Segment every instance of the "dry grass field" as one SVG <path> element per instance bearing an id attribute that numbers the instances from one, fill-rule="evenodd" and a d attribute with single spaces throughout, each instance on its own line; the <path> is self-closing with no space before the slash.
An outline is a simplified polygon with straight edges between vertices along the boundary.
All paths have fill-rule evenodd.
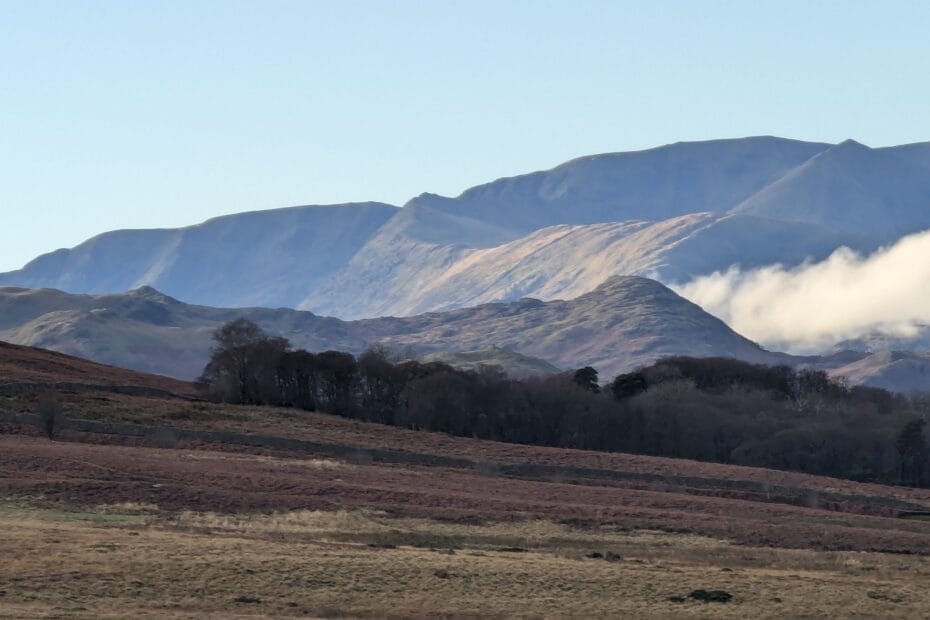
<path id="1" fill-rule="evenodd" d="M 930 555 L 854 550 L 930 539 L 930 523 L 768 503 L 691 496 L 680 490 L 649 491 L 503 478 L 484 473 L 355 462 L 337 459 L 180 448 L 168 449 L 57 442 L 21 435 L 0 436 L 0 558 L 0 618 L 66 617 L 100 618 L 149 617 L 630 617 L 925 617 L 930 605 Z M 688 594 L 698 589 L 727 591 L 734 597 L 727 603 L 695 601 Z M 767 546 L 738 541 L 753 526 L 774 538 Z M 829 540 L 846 542 L 850 550 L 823 550 Z M 809 536 L 810 548 L 801 547 L 799 536 Z"/>
<path id="2" fill-rule="evenodd" d="M 541 520 L 463 524 L 395 517 L 376 511 L 311 511 L 242 515 L 164 511 L 146 504 L 104 505 L 78 512 L 6 502 L 0 510 L 0 552 L 5 560 L 0 566 L 0 616 L 12 618 L 239 617 L 730 617 L 925 617 L 930 605 L 930 561 L 923 556 L 854 552 L 823 552 L 741 546 L 710 538 L 650 531 L 619 531 L 612 527 L 578 528 Z M 722 589 L 734 595 L 729 603 L 705 603 L 688 598 L 697 589 Z M 588 557 L 597 551 L 607 559 Z"/>
<path id="3" fill-rule="evenodd" d="M 794 473 L 668 459 L 511 445 L 373 425 L 326 415 L 270 408 L 218 406 L 196 400 L 183 388 L 171 394 L 130 395 L 112 388 L 136 380 L 127 374 L 119 382 L 54 388 L 64 419 L 51 442 L 28 422 L 46 388 L 0 387 L 0 618 L 508 617 L 635 618 L 700 617 L 803 617 L 925 618 L 930 610 L 930 521 L 902 517 L 930 509 L 930 491 L 858 483 Z M 703 602 L 689 596 L 696 590 L 721 590 L 733 596 L 728 602 Z"/>

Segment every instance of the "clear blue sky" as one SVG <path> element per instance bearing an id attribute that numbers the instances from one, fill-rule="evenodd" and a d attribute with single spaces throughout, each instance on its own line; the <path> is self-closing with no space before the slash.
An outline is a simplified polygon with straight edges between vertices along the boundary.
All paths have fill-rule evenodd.
<path id="1" fill-rule="evenodd" d="M 675 141 L 766 134 L 829 142 L 851 137 L 873 146 L 930 140 L 930 2 L 782 1 L 690 2 L 390 1 L 82 1 L 0 1 L 0 271 L 17 268 L 36 255 L 115 228 L 180 226 L 230 212 L 306 204 L 377 200 L 400 204 L 422 191 L 455 195 L 472 184 L 550 166 L 579 155 L 649 147 Z"/>

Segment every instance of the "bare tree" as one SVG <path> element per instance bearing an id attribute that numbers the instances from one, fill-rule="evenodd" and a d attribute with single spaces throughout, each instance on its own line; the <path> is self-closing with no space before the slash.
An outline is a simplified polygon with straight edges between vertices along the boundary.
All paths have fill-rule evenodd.
<path id="1" fill-rule="evenodd" d="M 52 392 L 45 392 L 39 396 L 37 410 L 40 428 L 47 438 L 54 439 L 56 429 L 60 422 L 62 415 L 62 408 L 59 400 L 56 394 Z"/>

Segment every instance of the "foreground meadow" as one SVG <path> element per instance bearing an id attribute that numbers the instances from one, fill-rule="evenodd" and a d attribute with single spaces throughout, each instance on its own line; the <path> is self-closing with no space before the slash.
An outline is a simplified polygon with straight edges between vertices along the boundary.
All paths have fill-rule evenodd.
<path id="1" fill-rule="evenodd" d="M 703 535 L 625 527 L 620 519 L 558 520 L 522 511 L 501 519 L 456 511 L 450 499 L 449 519 L 406 516 L 418 512 L 387 501 L 374 474 L 392 468 L 335 459 L 56 443 L 22 437 L 0 442 L 5 447 L 2 474 L 8 492 L 0 503 L 0 618 L 247 617 L 856 617 L 925 617 L 930 605 L 930 557 L 918 554 L 760 547 Z M 252 476 L 278 471 L 329 482 L 332 504 L 328 509 L 218 511 L 166 508 L 172 501 L 121 501 L 93 505 L 86 498 L 120 497 L 120 486 L 143 483 L 157 500 L 180 483 L 150 461 L 156 457 L 163 463 L 206 462 L 223 469 L 247 487 Z M 42 483 L 10 493 L 14 467 L 30 449 L 43 457 Z M 349 494 L 339 483 L 365 484 L 387 509 L 366 507 L 338 508 Z M 722 590 L 733 597 L 727 602 L 703 602 L 689 596 L 696 590 Z M 128 465 L 133 453 L 148 467 L 148 476 Z M 75 475 L 65 481 L 55 465 L 74 465 Z M 65 489 L 96 490 L 69 501 Z M 811 520 L 821 511 L 806 509 L 796 515 Z M 125 468 L 112 467 L 112 458 L 124 458 Z M 369 482 L 351 482 L 362 471 Z M 458 488 L 435 491 L 461 495 Z"/>
<path id="2" fill-rule="evenodd" d="M 394 518 L 382 513 L 301 511 L 261 515 L 221 515 L 189 512 L 165 513 L 152 506 L 130 504 L 103 506 L 81 512 L 7 504 L 0 511 L 0 551 L 5 560 L 0 566 L 0 616 L 11 618 L 75 617 L 90 618 L 157 617 L 336 617 L 340 616 L 451 617 L 853 617 L 924 617 L 930 606 L 930 563 L 926 557 L 857 552 L 824 552 L 746 547 L 704 537 L 647 531 L 623 532 L 607 528 L 583 529 L 537 520 L 465 525 L 420 519 Z M 724 590 L 734 596 L 728 603 L 700 602 L 688 596 L 698 589 Z"/>

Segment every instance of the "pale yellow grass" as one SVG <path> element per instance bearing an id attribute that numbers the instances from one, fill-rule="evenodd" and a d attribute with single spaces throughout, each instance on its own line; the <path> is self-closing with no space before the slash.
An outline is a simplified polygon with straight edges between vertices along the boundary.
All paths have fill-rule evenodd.
<path id="1" fill-rule="evenodd" d="M 827 553 L 742 547 L 707 538 L 662 533 L 580 529 L 544 521 L 467 525 L 412 519 L 393 519 L 380 512 L 310 512 L 231 516 L 189 513 L 155 516 L 115 515 L 110 505 L 103 516 L 26 508 L 0 508 L 0 592 L 0 616 L 14 618 L 57 617 L 173 617 L 392 616 L 640 618 L 659 617 L 925 617 L 930 606 L 930 564 L 926 558 L 865 553 Z M 735 596 L 730 604 L 669 601 L 698 588 L 725 589 Z M 590 551 L 616 553 L 616 562 L 585 558 Z M 525 547 L 527 552 L 501 551 L 513 546 Z M 235 602 L 237 597 L 251 597 L 261 602 Z"/>
<path id="2" fill-rule="evenodd" d="M 348 467 L 347 463 L 331 459 L 317 458 L 292 458 L 284 459 L 276 457 L 256 455 L 243 455 L 206 452 L 180 452 L 177 457 L 184 460 L 203 461 L 217 461 L 267 464 L 272 466 L 277 465 L 284 467 L 304 467 L 319 470 L 329 470 L 340 469 Z"/>

